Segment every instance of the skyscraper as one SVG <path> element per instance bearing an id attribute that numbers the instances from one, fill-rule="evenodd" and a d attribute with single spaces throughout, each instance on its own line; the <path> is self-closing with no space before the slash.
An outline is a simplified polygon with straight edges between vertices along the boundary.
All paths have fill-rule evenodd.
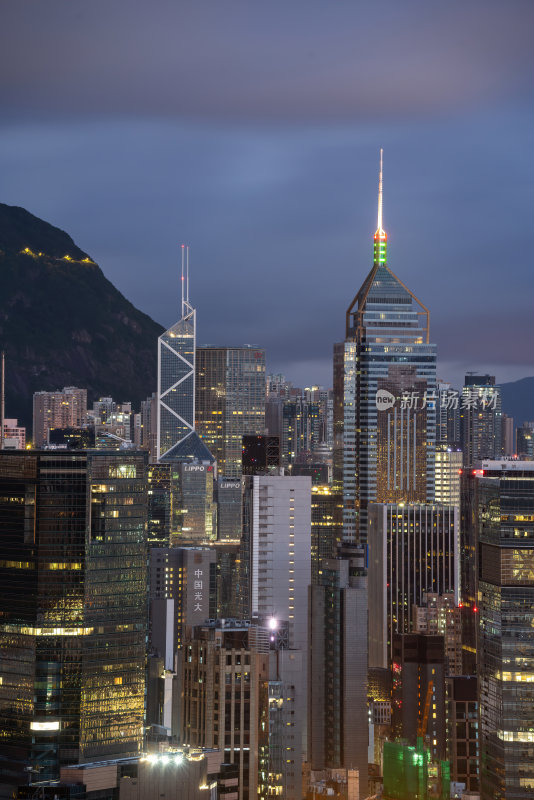
<path id="1" fill-rule="evenodd" d="M 40 780 L 59 778 L 60 766 L 92 760 L 140 754 L 143 742 L 147 616 L 146 557 L 146 454 L 132 451 L 15 451 L 0 453 L 0 729 L 0 783 L 26 783 L 38 774 Z"/>
<path id="2" fill-rule="evenodd" d="M 434 500 L 434 466 L 436 378 L 436 348 L 429 340 L 429 311 L 387 266 L 387 235 L 382 226 L 382 154 L 381 150 L 378 213 L 378 226 L 375 234 L 373 267 L 346 312 L 346 339 L 334 347 L 334 459 L 335 481 L 344 491 L 344 536 L 365 543 L 367 536 L 367 507 L 370 502 L 424 502 Z"/>
<path id="3" fill-rule="evenodd" d="M 241 347 L 224 347 L 206 346 L 198 347 L 196 353 L 196 424 L 198 433 L 217 461 L 220 474 L 228 478 L 241 476 L 242 441 L 243 435 L 263 435 L 265 431 L 265 350 L 247 345 Z"/>
<path id="4" fill-rule="evenodd" d="M 182 245 L 181 306 L 182 318 L 158 338 L 158 393 L 157 416 L 157 460 L 172 460 L 203 459 L 211 457 L 208 450 L 195 433 L 195 358 L 196 336 L 196 311 L 189 300 L 189 249 Z"/>
<path id="5" fill-rule="evenodd" d="M 475 477 L 478 493 L 475 511 L 479 538 L 479 580 L 478 585 L 479 607 L 473 610 L 479 618 L 478 662 L 480 706 L 481 800 L 522 800 L 534 794 L 534 733 L 532 729 L 534 716 L 534 462 L 506 461 L 483 461 L 483 469 Z"/>
<path id="6" fill-rule="evenodd" d="M 367 690 L 367 580 L 362 549 L 352 545 L 346 545 L 341 547 L 341 558 L 323 560 L 317 584 L 310 586 L 309 643 L 308 758 L 313 769 L 357 769 L 359 776 L 359 798 L 367 798 L 368 734 Z"/>
<path id="7" fill-rule="evenodd" d="M 237 765 L 239 769 L 239 800 L 266 797 L 268 788 L 269 644 L 269 632 L 246 621 L 219 620 L 192 627 L 181 652 L 181 684 L 183 688 L 183 704 L 180 737 L 182 743 L 195 747 L 219 748 L 224 751 L 225 762 Z"/>
<path id="8" fill-rule="evenodd" d="M 467 374 L 465 378 L 465 382 L 462 392 L 462 404 L 460 415 L 461 440 L 462 444 L 464 468 L 479 466 L 482 459 L 499 459 L 502 454 L 502 426 L 501 393 L 500 387 L 495 386 L 495 376 Z"/>

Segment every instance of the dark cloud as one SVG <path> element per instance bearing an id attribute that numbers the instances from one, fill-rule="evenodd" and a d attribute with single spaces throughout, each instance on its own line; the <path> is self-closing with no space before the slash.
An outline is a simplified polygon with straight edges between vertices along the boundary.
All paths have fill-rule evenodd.
<path id="1" fill-rule="evenodd" d="M 0 92 L 5 113 L 0 135 L 1 201 L 21 206 L 68 231 L 130 300 L 162 324 L 172 324 L 178 313 L 178 255 L 181 241 L 191 244 L 192 296 L 198 310 L 199 340 L 214 343 L 257 343 L 267 347 L 270 367 L 303 383 L 330 382 L 332 343 L 343 337 L 344 312 L 371 266 L 371 243 L 375 222 L 378 146 L 385 146 L 385 222 L 389 237 L 390 265 L 431 310 L 432 338 L 439 344 L 441 363 L 454 374 L 485 364 L 532 374 L 529 326 L 533 280 L 530 259 L 534 244 L 531 216 L 534 180 L 531 28 L 534 6 L 528 2 L 450 2 L 431 5 L 421 2 L 343 3 L 320 2 L 218 3 L 122 2 L 81 4 L 21 1 L 2 5 Z"/>
<path id="2" fill-rule="evenodd" d="M 530 0 L 487 0 L 483 3 L 461 0 L 436 3 L 391 0 L 359 3 L 306 0 L 271 0 L 265 3 L 231 0 L 225 2 L 160 0 L 156 3 L 138 0 L 94 0 L 90 3 L 67 3 L 63 0 L 20 0 L 16 3 L 3 1 L 2 15 L 0 88 L 5 114 L 135 115 L 227 120 L 360 120 L 421 116 L 487 104 L 504 97 L 513 98 L 531 86 L 533 74 L 532 39 L 534 8 Z"/>

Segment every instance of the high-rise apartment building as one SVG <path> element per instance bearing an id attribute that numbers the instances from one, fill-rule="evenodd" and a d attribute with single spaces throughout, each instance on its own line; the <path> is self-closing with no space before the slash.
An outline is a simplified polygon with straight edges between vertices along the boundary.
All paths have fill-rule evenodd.
<path id="1" fill-rule="evenodd" d="M 196 351 L 196 426 L 198 433 L 217 461 L 219 473 L 225 477 L 240 477 L 242 468 L 242 438 L 246 435 L 263 435 L 265 431 L 265 350 L 247 345 L 242 347 L 226 347 L 206 346 L 198 347 Z"/>
<path id="2" fill-rule="evenodd" d="M 87 414 L 87 390 L 74 387 L 65 387 L 62 391 L 48 392 L 44 391 L 36 392 L 33 396 L 33 443 L 36 448 L 40 447 L 48 442 L 48 433 L 50 428 L 59 428 L 80 427 L 85 421 Z"/>
<path id="3" fill-rule="evenodd" d="M 370 502 L 432 502 L 434 495 L 434 457 L 436 402 L 436 349 L 429 339 L 429 312 L 387 265 L 387 235 L 382 226 L 382 166 L 380 168 L 378 226 L 375 234 L 373 267 L 346 312 L 346 339 L 334 347 L 334 481 L 344 492 L 344 536 L 366 542 L 368 506 Z"/>
<path id="4" fill-rule="evenodd" d="M 452 506 L 424 504 L 391 504 L 371 504 L 369 516 L 369 668 L 389 668 L 392 660 L 392 642 L 394 633 L 409 633 L 413 632 L 414 606 L 424 605 L 426 594 L 452 594 L 458 606 L 460 582 L 458 509 Z"/>
<path id="5" fill-rule="evenodd" d="M 461 440 L 463 452 L 463 464 L 465 468 L 469 468 L 479 466 L 482 459 L 500 459 L 502 454 L 502 429 L 501 392 L 500 387 L 495 386 L 495 376 L 467 374 L 465 378 L 465 382 L 462 392 L 460 415 L 461 429 Z"/>
<path id="6" fill-rule="evenodd" d="M 307 627 L 308 590 L 311 580 L 311 481 L 309 477 L 273 476 L 250 476 L 245 479 L 245 492 L 249 497 L 245 512 L 250 516 L 248 550 L 250 594 L 250 614 L 262 617 L 271 616 L 289 623 L 289 645 L 306 653 L 308 632 Z"/>
<path id="7" fill-rule="evenodd" d="M 534 793 L 534 734 L 532 729 L 534 714 L 534 462 L 500 461 L 483 461 L 481 472 L 474 477 L 478 487 L 475 513 L 478 527 L 479 547 L 478 607 L 475 612 L 479 620 L 478 663 L 480 711 L 481 800 L 523 800 Z"/>
<path id="8" fill-rule="evenodd" d="M 141 753 L 144 732 L 145 664 L 147 625 L 146 536 L 146 454 L 132 451 L 25 451 L 0 453 L 0 730 L 0 784 L 23 784 L 31 780 L 58 779 L 61 766 Z"/>
<path id="9" fill-rule="evenodd" d="M 311 481 L 309 477 L 278 476 L 262 475 L 245 477 L 245 520 L 242 559 L 248 561 L 248 580 L 251 615 L 261 618 L 269 618 L 288 623 L 288 644 L 291 649 L 300 651 L 305 656 L 308 651 L 308 590 L 311 580 Z M 307 661 L 304 656 L 299 684 L 296 688 L 294 701 L 297 715 L 302 722 L 302 733 L 306 735 L 307 675 Z M 306 746 L 304 741 L 299 743 L 300 753 Z"/>

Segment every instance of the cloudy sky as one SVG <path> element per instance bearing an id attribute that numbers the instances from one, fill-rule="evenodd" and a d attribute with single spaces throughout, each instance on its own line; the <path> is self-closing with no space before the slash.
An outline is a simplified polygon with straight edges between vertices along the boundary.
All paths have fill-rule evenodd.
<path id="1" fill-rule="evenodd" d="M 219 344 L 255 343 L 267 347 L 268 369 L 283 372 L 297 384 L 331 383 L 331 345 L 344 336 L 344 312 L 370 268 L 376 216 L 378 149 L 384 146 L 384 224 L 389 236 L 389 265 L 431 310 L 431 336 L 439 345 L 440 376 L 459 382 L 465 370 L 492 370 L 501 381 L 533 375 L 534 129 L 534 3 L 530 0 L 413 0 L 156 0 L 91 0 L 90 4 L 65 0 L 0 0 L 0 201 L 20 206 L 66 230 L 131 301 L 165 326 L 178 318 L 179 244 L 191 245 L 192 298 L 198 310 L 199 342 Z"/>

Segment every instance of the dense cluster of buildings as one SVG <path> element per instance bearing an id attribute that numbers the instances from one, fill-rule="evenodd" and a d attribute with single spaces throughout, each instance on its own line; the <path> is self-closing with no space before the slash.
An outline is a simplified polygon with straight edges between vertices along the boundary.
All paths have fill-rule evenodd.
<path id="1" fill-rule="evenodd" d="M 382 170 L 373 266 L 346 312 L 344 341 L 334 346 L 333 389 L 293 387 L 282 375 L 266 375 L 265 350 L 256 346 L 197 346 L 195 310 L 188 295 L 188 251 L 182 250 L 182 316 L 157 342 L 158 387 L 136 412 L 129 403 L 102 396 L 89 409 L 86 389 L 73 387 L 35 393 L 32 444 L 14 419 L 1 419 L 0 467 L 0 797 L 150 800 L 157 797 L 299 800 L 323 795 L 347 800 L 449 797 L 526 800 L 534 791 L 534 422 L 514 429 L 493 376 L 469 374 L 461 391 L 438 379 L 428 310 L 389 268 L 382 214 Z"/>

